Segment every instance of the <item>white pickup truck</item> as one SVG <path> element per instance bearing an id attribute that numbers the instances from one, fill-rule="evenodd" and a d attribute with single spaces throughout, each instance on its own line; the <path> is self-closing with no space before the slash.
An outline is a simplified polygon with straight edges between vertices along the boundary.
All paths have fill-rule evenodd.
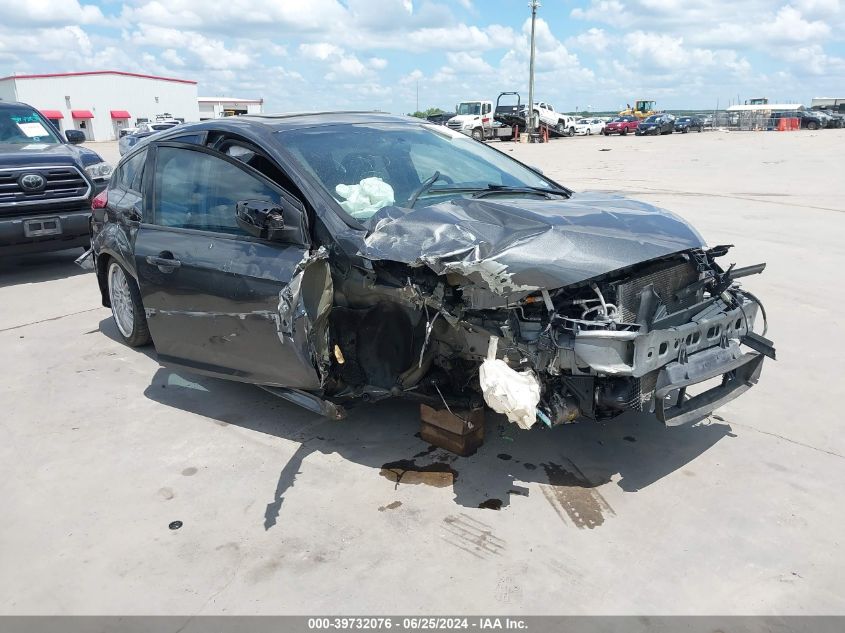
<path id="1" fill-rule="evenodd" d="M 556 134 L 571 136 L 575 133 L 576 117 L 557 112 L 552 104 L 545 102 L 535 102 L 533 108 L 535 117 L 543 124 L 548 125 Z"/>

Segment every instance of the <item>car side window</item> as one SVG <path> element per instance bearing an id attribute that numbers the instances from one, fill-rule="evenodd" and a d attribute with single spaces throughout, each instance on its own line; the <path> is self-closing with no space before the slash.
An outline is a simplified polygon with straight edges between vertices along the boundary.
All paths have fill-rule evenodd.
<path id="1" fill-rule="evenodd" d="M 147 150 L 145 149 L 135 154 L 120 167 L 120 172 L 115 180 L 118 184 L 124 188 L 136 191 L 140 191 L 140 175 L 142 174 L 147 154 Z"/>
<path id="2" fill-rule="evenodd" d="M 200 133 L 195 133 L 191 134 L 187 134 L 173 137 L 170 137 L 166 140 L 174 142 L 179 142 L 191 144 L 202 144 L 204 139 L 204 134 Z"/>
<path id="3" fill-rule="evenodd" d="M 238 235 L 249 235 L 237 225 L 235 213 L 236 203 L 241 200 L 263 200 L 279 202 L 280 193 L 257 176 L 249 173 L 224 159 L 205 152 L 173 147 L 162 146 L 157 149 L 154 184 L 154 223 L 162 226 L 203 230 Z"/>

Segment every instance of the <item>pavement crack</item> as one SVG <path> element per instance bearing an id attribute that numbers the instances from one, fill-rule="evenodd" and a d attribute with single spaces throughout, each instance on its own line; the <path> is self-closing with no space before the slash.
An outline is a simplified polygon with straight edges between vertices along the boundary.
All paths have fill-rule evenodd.
<path id="1" fill-rule="evenodd" d="M 0 333 L 47 322 L 59 320 L 67 317 L 86 313 L 102 309 L 100 306 L 95 308 L 88 309 L 57 316 L 39 320 L 5 328 L 0 329 Z"/>
<path id="2" fill-rule="evenodd" d="M 772 432 L 763 430 L 753 426 L 738 423 L 731 421 L 729 424 L 736 427 L 749 429 L 759 433 L 775 437 L 796 445 L 836 457 L 843 459 L 845 459 L 845 456 L 835 451 L 830 450 L 818 447 L 798 441 L 782 435 Z"/>

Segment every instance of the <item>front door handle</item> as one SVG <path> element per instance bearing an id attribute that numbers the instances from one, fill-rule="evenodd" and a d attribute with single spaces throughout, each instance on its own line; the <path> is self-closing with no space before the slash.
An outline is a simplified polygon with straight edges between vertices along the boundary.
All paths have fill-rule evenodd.
<path id="1" fill-rule="evenodd" d="M 166 251 L 159 254 L 161 256 L 147 256 L 145 259 L 148 264 L 157 266 L 161 272 L 172 272 L 181 266 L 181 261 L 174 259 L 172 253 Z"/>

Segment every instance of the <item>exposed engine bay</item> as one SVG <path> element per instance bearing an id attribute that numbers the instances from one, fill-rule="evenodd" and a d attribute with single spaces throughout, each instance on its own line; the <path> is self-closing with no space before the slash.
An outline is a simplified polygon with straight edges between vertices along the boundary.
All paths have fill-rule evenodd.
<path id="1" fill-rule="evenodd" d="M 679 424 L 700 417 L 749 388 L 759 377 L 763 354 L 775 357 L 770 341 L 752 332 L 759 311 L 766 318 L 758 298 L 740 287 L 738 278 L 762 272 L 765 264 L 741 269 L 720 266 L 716 260 L 728 253 L 729 245 L 708 249 L 696 248 L 645 262 L 554 290 L 522 288 L 507 293 L 491 291 L 490 279 L 478 280 L 457 272 L 435 273 L 431 268 L 388 261 L 373 261 L 370 266 L 332 272 L 334 292 L 323 371 L 326 397 L 336 403 L 356 398 L 372 401 L 397 395 L 442 407 L 473 408 L 485 403 L 526 429 L 538 421 L 550 427 L 582 418 L 606 420 L 631 409 L 653 411 L 667 424 Z M 689 400 L 686 387 L 719 376 L 723 384 Z M 753 348 L 743 354 L 740 344 Z"/>

